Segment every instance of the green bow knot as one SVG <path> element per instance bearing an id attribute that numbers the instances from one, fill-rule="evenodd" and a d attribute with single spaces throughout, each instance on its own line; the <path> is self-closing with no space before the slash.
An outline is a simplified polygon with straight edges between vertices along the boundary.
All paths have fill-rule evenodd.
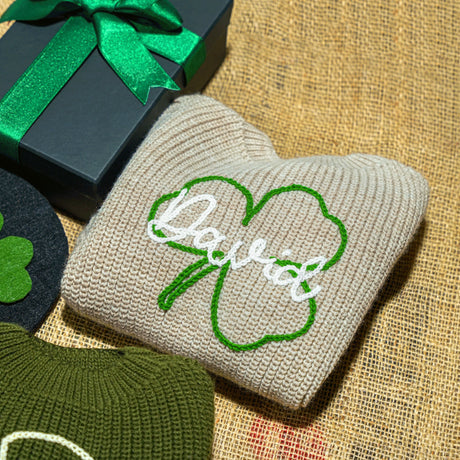
<path id="1" fill-rule="evenodd" d="M 178 86 L 150 53 L 154 52 L 182 66 L 187 80 L 191 79 L 205 59 L 204 41 L 197 35 L 182 26 L 182 19 L 174 7 L 166 0 L 16 0 L 0 18 L 0 22 L 15 20 L 26 21 L 42 20 L 51 14 L 71 16 L 41 53 L 0 102 L 0 148 L 18 161 L 18 149 L 20 140 L 37 118 L 97 46 L 105 60 L 142 104 L 146 104 L 151 87 L 161 87 L 172 90 L 180 90 Z M 47 82 L 46 89 L 42 85 L 43 80 Z"/>
<path id="2" fill-rule="evenodd" d="M 100 12 L 123 14 L 138 16 L 157 22 L 164 30 L 174 30 L 182 27 L 182 19 L 179 14 L 167 0 L 120 0 L 116 2 L 112 0 L 70 0 L 70 2 L 80 7 L 90 15 Z"/>

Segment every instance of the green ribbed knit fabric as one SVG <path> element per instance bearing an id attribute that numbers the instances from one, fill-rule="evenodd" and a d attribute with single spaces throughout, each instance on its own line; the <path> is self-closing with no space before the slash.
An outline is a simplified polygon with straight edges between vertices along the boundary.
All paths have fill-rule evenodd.
<path id="1" fill-rule="evenodd" d="M 145 349 L 130 347 L 117 350 L 82 349 L 63 348 L 41 341 L 15 325 L 0 323 L 0 460 L 71 459 L 124 459 L 209 459 L 212 440 L 214 416 L 212 380 L 199 364 L 188 359 L 160 354 Z"/>

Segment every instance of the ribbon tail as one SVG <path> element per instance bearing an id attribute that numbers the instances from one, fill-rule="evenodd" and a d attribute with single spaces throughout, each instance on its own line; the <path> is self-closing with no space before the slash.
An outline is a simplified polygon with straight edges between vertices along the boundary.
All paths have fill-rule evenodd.
<path id="1" fill-rule="evenodd" d="M 99 48 L 105 59 L 130 90 L 144 105 L 147 101 L 150 87 L 162 87 L 173 90 L 180 90 L 179 86 L 167 74 L 140 40 L 134 28 L 117 17 L 106 13 L 96 13 L 93 17 L 97 33 Z"/>
<path id="2" fill-rule="evenodd" d="M 139 36 L 143 44 L 150 50 L 182 66 L 184 70 L 187 82 L 189 82 L 193 76 L 205 61 L 206 53 L 204 41 L 196 34 L 185 28 L 180 29 L 178 32 L 166 32 L 140 24 L 136 23 L 135 26 L 139 33 Z"/>
<path id="3" fill-rule="evenodd" d="M 92 25 L 81 17 L 72 17 L 67 21 L 39 55 L 13 86 L 0 102 L 0 149 L 15 160 L 19 161 L 19 142 L 24 135 L 36 120 L 76 71 L 83 63 L 96 46 L 96 37 Z"/>

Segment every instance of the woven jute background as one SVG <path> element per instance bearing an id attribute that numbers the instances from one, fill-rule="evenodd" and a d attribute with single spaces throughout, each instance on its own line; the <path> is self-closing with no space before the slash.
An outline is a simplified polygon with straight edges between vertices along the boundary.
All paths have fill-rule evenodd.
<path id="1" fill-rule="evenodd" d="M 214 459 L 451 459 L 460 458 L 460 400 L 459 391 L 460 359 L 459 270 L 460 248 L 460 90 L 460 5 L 456 0 L 414 1 L 374 1 L 236 0 L 229 33 L 227 59 L 204 92 L 231 107 L 271 137 L 279 155 L 286 158 L 322 154 L 342 155 L 354 152 L 370 153 L 396 159 L 423 173 L 431 185 L 431 198 L 426 219 L 408 250 L 395 267 L 350 348 L 308 408 L 293 413 L 218 378 L 216 382 L 216 415 Z M 90 347 L 117 347 L 134 342 L 77 316 L 60 300 L 37 335 L 46 340 L 63 346 Z M 83 225 L 60 214 L 72 247 Z M 1 12 L 11 0 L 0 0 Z"/>

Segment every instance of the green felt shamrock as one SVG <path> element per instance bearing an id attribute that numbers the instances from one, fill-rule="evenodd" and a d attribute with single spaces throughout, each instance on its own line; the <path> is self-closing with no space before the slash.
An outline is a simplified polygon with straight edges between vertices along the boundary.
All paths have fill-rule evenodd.
<path id="1" fill-rule="evenodd" d="M 321 195 L 313 189 L 300 185 L 292 185 L 271 190 L 256 204 L 251 193 L 246 187 L 232 179 L 220 176 L 208 176 L 190 181 L 180 190 L 162 196 L 153 204 L 148 218 L 149 224 L 149 235 L 154 241 L 167 244 L 171 248 L 199 256 L 200 259 L 190 265 L 178 275 L 174 281 L 159 295 L 158 306 L 166 312 L 172 307 L 175 300 L 189 288 L 215 270 L 220 272 L 211 301 L 211 322 L 216 337 L 225 345 L 235 351 L 241 351 L 257 349 L 267 343 L 294 339 L 306 333 L 314 322 L 316 310 L 315 296 L 307 281 L 317 272 L 327 270 L 339 261 L 347 245 L 347 232 L 343 223 L 337 217 L 330 214 Z M 204 211 L 199 219 L 187 228 L 174 228 L 169 223 L 191 204 L 196 202 L 196 198 L 192 198 L 188 203 L 182 203 L 183 199 L 196 184 L 211 181 L 219 181 L 232 185 L 246 197 L 246 209 L 241 224 L 245 227 L 251 224 L 253 217 L 263 210 L 266 203 L 275 196 L 292 192 L 303 192 L 315 198 L 324 218 L 336 225 L 340 236 L 340 244 L 334 256 L 328 260 L 320 258 L 309 265 L 286 259 L 268 258 L 264 259 L 260 256 L 266 244 L 260 239 L 254 242 L 252 260 L 258 261 L 264 264 L 274 264 L 281 268 L 280 272 L 288 272 L 291 276 L 290 280 L 277 279 L 279 285 L 294 284 L 298 276 L 303 277 L 298 279 L 297 284 L 304 290 L 304 297 L 308 302 L 310 312 L 307 321 L 301 329 L 289 334 L 268 334 L 254 342 L 243 344 L 232 342 L 221 331 L 218 318 L 219 301 L 223 285 L 230 268 L 239 264 L 231 261 L 233 255 L 225 254 L 215 248 L 223 239 L 217 229 L 209 227 L 201 231 L 197 230 L 214 207 L 212 195 L 201 195 L 200 200 L 209 202 L 208 210 Z M 183 238 L 193 236 L 195 247 L 177 243 Z M 159 219 L 157 215 L 159 208 L 163 203 L 169 203 L 169 207 Z M 174 237 L 166 236 L 162 229 L 173 231 Z M 233 248 L 235 253 L 239 248 L 238 243 Z M 247 264 L 248 260 L 239 265 Z M 323 259 L 321 264 L 319 259 Z M 203 241 L 207 238 L 208 242 Z"/>
<path id="2" fill-rule="evenodd" d="M 30 262 L 33 256 L 33 244 L 28 240 L 21 237 L 10 236 L 0 240 L 0 302 L 5 303 L 12 303 L 23 299 L 30 291 L 32 287 L 32 281 L 28 273 L 25 268 Z M 0 212 L 0 230 L 2 229 L 4 220 Z"/>

